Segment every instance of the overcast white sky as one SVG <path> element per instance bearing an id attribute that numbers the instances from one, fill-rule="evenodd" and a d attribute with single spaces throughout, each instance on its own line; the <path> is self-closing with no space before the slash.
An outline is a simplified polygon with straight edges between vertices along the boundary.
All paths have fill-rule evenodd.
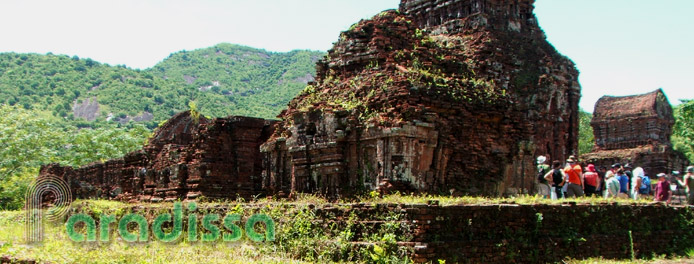
<path id="1" fill-rule="evenodd" d="M 400 0 L 199 0 L 193 1 L 171 0 L 120 0 L 116 1 L 80 0 L 39 1 L 34 0 L 0 0 L 0 52 L 47 53 L 74 55 L 114 65 L 123 64 L 133 68 L 147 69 L 176 51 L 203 48 L 224 42 L 246 45 L 271 51 L 288 51 L 296 49 L 328 50 L 341 32 L 360 19 L 370 17 L 385 9 L 397 8 Z M 694 73 L 694 0 L 537 0 L 535 4 L 537 17 L 549 40 L 560 52 L 573 60 L 581 73 L 582 97 L 580 106 L 591 113 L 597 99 L 604 95 L 625 95 L 649 92 L 662 87 L 672 103 L 676 104 L 679 99 L 694 99 L 694 86 L 690 80 Z"/>

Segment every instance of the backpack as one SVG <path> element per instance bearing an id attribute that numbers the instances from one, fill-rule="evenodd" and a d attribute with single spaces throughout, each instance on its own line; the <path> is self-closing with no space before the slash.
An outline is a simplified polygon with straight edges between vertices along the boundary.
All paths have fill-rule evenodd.
<path id="1" fill-rule="evenodd" d="M 539 169 L 537 176 L 537 179 L 539 183 L 547 183 L 546 179 L 544 177 L 547 172 L 545 166 L 540 166 Z"/>
<path id="2" fill-rule="evenodd" d="M 644 176 L 641 177 L 642 181 L 641 185 L 639 188 L 639 193 L 642 194 L 650 194 L 651 188 L 651 181 L 649 177 L 644 175 Z"/>
<path id="3" fill-rule="evenodd" d="M 563 180 L 563 176 L 561 172 L 562 171 L 558 169 L 554 169 L 553 172 L 553 182 L 555 186 L 558 186 Z"/>

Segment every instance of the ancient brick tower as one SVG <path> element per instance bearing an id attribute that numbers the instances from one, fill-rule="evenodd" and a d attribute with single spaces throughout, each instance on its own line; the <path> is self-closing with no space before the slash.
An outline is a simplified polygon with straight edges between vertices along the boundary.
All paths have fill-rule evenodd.
<path id="1" fill-rule="evenodd" d="M 272 192 L 317 192 L 334 195 L 372 189 L 413 190 L 437 193 L 460 193 L 494 195 L 531 189 L 534 182 L 534 156 L 541 154 L 560 160 L 575 152 L 577 144 L 577 106 L 580 96 L 578 73 L 570 60 L 558 54 L 547 41 L 533 14 L 533 0 L 402 0 L 399 11 L 386 11 L 369 20 L 361 21 L 343 33 L 327 57 L 318 63 L 317 79 L 289 104 L 289 108 L 280 115 L 283 121 L 273 137 L 261 147 L 266 156 L 263 187 Z"/>
<path id="2" fill-rule="evenodd" d="M 402 0 L 399 11 L 385 11 L 369 20 L 361 21 L 340 35 L 340 39 L 326 57 L 317 63 L 317 77 L 288 106 L 280 115 L 280 123 L 242 117 L 232 117 L 196 122 L 186 113 L 176 116 L 160 129 L 146 147 L 123 158 L 75 169 L 52 165 L 41 168 L 41 174 L 61 175 L 71 183 L 78 197 L 103 197 L 157 201 L 164 199 L 190 199 L 202 196 L 221 198 L 251 197 L 264 194 L 320 193 L 330 196 L 350 195 L 370 190 L 481 195 L 497 195 L 531 191 L 535 182 L 534 159 L 540 153 L 562 161 L 577 148 L 579 86 L 578 73 L 571 61 L 559 54 L 547 41 L 534 16 L 532 0 Z"/>
<path id="3" fill-rule="evenodd" d="M 660 172 L 668 173 L 674 170 L 682 170 L 687 164 L 687 160 L 684 155 L 673 150 L 670 138 L 674 123 L 673 110 L 662 90 L 660 89 L 644 94 L 620 97 L 604 96 L 596 103 L 593 119 L 591 123 L 593 129 L 596 142 L 593 152 L 583 155 L 583 159 L 588 162 L 607 167 L 615 163 L 631 163 L 634 167 L 638 166 L 643 167 L 647 174 L 653 176 Z"/>

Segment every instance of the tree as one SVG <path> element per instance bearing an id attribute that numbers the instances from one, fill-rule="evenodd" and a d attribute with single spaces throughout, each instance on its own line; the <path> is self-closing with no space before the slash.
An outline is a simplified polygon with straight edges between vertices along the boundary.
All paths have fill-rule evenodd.
<path id="1" fill-rule="evenodd" d="M 65 135 L 64 130 L 53 122 L 54 118 L 47 112 L 32 111 L 14 106 L 1 105 L 0 110 L 0 208 L 9 209 L 21 208 L 26 185 L 32 178 L 26 179 L 37 172 L 37 168 L 42 164 L 56 161 L 55 157 L 59 147 Z"/>
<path id="2" fill-rule="evenodd" d="M 83 129 L 76 133 L 72 133 L 67 139 L 68 144 L 66 146 L 65 151 L 60 157 L 61 163 L 76 167 L 85 165 L 93 162 L 104 161 L 109 159 L 121 157 L 131 151 L 137 150 L 143 146 L 151 133 L 144 125 L 134 125 L 131 129 L 119 128 L 109 128 L 111 127 L 92 129 Z"/>
<path id="3" fill-rule="evenodd" d="M 148 128 L 141 125 L 133 125 L 127 129 L 110 126 L 105 126 L 94 129 L 79 129 L 66 121 L 52 117 L 49 111 L 27 110 L 17 106 L 0 105 L 0 209 L 18 209 L 22 207 L 27 186 L 38 174 L 39 167 L 43 164 L 55 162 L 65 165 L 78 167 L 94 162 L 120 157 L 131 151 L 141 148 L 151 134 Z"/>
<path id="4" fill-rule="evenodd" d="M 579 109 L 579 132 L 578 147 L 579 155 L 591 152 L 595 143 L 593 130 L 590 124 L 593 116 L 592 114 L 587 112 L 582 109 Z"/>
<path id="5" fill-rule="evenodd" d="M 4 105 L 0 107 L 0 180 L 17 171 L 27 167 L 35 166 L 52 161 L 51 157 L 61 142 L 64 135 L 64 129 L 54 123 L 52 116 L 49 112 L 30 111 L 17 107 Z"/>
<path id="6" fill-rule="evenodd" d="M 684 153 L 691 162 L 694 162 L 694 100 L 681 100 L 682 104 L 676 107 L 674 113 L 675 123 L 671 140 L 675 149 Z"/>

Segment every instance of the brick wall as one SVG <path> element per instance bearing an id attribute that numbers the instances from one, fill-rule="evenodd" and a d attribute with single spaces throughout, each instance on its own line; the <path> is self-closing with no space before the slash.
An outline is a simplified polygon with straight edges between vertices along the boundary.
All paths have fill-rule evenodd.
<path id="1" fill-rule="evenodd" d="M 554 206 L 550 205 L 488 205 L 484 206 L 432 206 L 411 208 L 411 216 L 416 222 L 414 230 L 415 236 L 413 240 L 422 244 L 415 248 L 414 258 L 418 261 L 445 259 L 452 262 L 536 263 L 561 261 L 565 257 L 578 258 L 600 257 L 621 259 L 630 258 L 629 230 L 631 230 L 635 255 L 641 257 L 671 253 L 686 248 L 685 243 L 693 238 L 691 221 L 694 220 L 691 209 L 659 206 L 575 205 Z"/>
<path id="2" fill-rule="evenodd" d="M 233 198 L 240 197 L 249 198 L 264 193 L 261 187 L 262 160 L 259 147 L 273 133 L 275 121 L 246 117 L 231 117 L 208 120 L 203 117 L 197 121 L 192 121 L 187 111 L 175 116 L 159 129 L 143 149 L 127 154 L 122 158 L 99 162 L 78 168 L 66 167 L 55 164 L 42 166 L 39 177 L 43 175 L 53 175 L 62 177 L 70 184 L 75 198 L 101 198 L 131 201 L 150 201 L 177 200 L 202 196 L 213 198 Z"/>
<path id="3" fill-rule="evenodd" d="M 313 205 L 269 202 L 256 204 L 199 205 L 198 212 L 214 212 L 222 215 L 242 208 L 244 218 L 256 213 L 269 214 L 273 219 L 279 232 L 292 232 L 295 220 L 304 221 L 308 216 L 313 226 L 300 225 L 296 231 L 305 232 L 308 227 L 311 234 L 318 231 L 328 235 L 323 243 L 351 243 L 353 252 L 349 254 L 342 252 L 325 253 L 333 261 L 358 261 L 371 260 L 368 252 L 375 243 L 382 243 L 380 237 L 372 237 L 387 226 L 388 234 L 396 235 L 398 248 L 409 258 L 418 263 L 444 261 L 448 263 L 556 263 L 568 258 L 580 259 L 595 257 L 603 257 L 607 259 L 630 259 L 632 243 L 636 258 L 647 258 L 664 254 L 683 254 L 694 247 L 691 242 L 694 238 L 694 207 L 672 207 L 659 204 L 651 205 L 620 205 L 608 203 L 598 204 L 528 205 L 506 204 L 438 206 L 435 200 L 428 204 L 372 204 L 366 203 Z M 149 216 L 157 215 L 152 210 L 162 214 L 162 206 L 150 207 L 135 204 L 131 210 Z M 276 235 L 281 239 L 303 239 L 294 233 Z M 352 235 L 349 241 L 336 237 L 348 229 Z M 79 207 L 73 207 L 73 212 L 80 211 Z M 336 248 L 328 246 L 319 248 L 327 249 Z M 291 256 L 299 252 L 287 252 Z"/>
<path id="4" fill-rule="evenodd" d="M 409 224 L 408 229 L 412 236 L 411 240 L 398 243 L 412 249 L 411 257 L 417 262 L 445 260 L 449 263 L 537 263 L 558 262 L 567 257 L 579 259 L 601 256 L 608 259 L 629 259 L 631 245 L 628 234 L 631 230 L 634 251 L 637 258 L 646 258 L 657 255 L 679 253 L 694 247 L 690 242 L 694 237 L 694 209 L 686 207 L 671 207 L 660 205 L 621 205 L 605 203 L 598 205 L 521 205 L 511 204 L 446 206 L 430 205 L 400 205 L 396 204 L 366 205 L 353 205 L 346 210 L 333 207 L 317 209 L 319 216 L 347 219 L 350 212 L 359 215 L 361 220 L 370 220 L 373 215 L 400 212 Z"/>
<path id="5" fill-rule="evenodd" d="M 437 0 L 433 1 L 429 0 L 402 0 L 399 8 L 401 12 L 405 13 L 414 18 L 420 27 L 433 27 L 441 25 L 453 20 L 466 18 L 481 13 L 485 13 L 492 16 L 494 20 L 505 26 L 508 21 L 527 23 L 534 25 L 533 4 L 534 0 Z"/>

